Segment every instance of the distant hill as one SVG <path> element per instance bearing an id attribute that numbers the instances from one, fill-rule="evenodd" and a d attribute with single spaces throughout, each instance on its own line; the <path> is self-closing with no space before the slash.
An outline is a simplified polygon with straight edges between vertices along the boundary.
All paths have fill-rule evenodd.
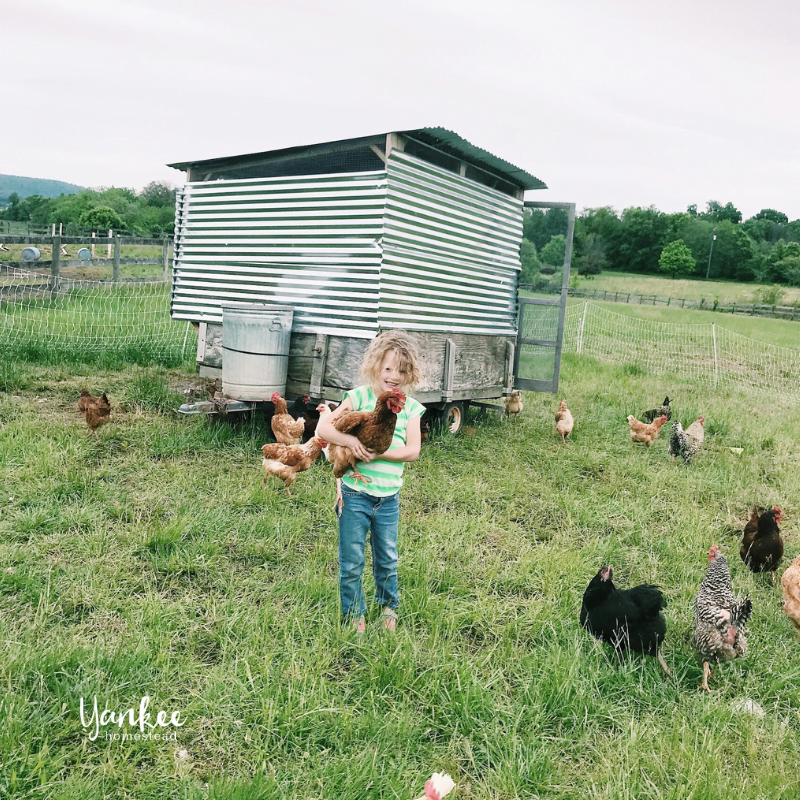
<path id="1" fill-rule="evenodd" d="M 55 198 L 62 194 L 75 194 L 85 187 L 60 181 L 0 174 L 0 204 L 5 205 L 10 195 L 15 192 L 19 195 L 20 199 L 33 195 L 39 195 L 46 198 Z"/>

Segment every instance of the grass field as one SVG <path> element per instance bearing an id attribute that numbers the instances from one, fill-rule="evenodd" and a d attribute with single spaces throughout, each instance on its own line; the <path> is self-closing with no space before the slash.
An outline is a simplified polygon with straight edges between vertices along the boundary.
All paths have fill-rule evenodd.
<path id="1" fill-rule="evenodd" d="M 416 798 L 432 771 L 450 771 L 457 783 L 452 798 L 787 798 L 800 796 L 800 645 L 781 609 L 780 590 L 748 573 L 739 560 L 737 535 L 753 502 L 782 507 L 788 561 L 800 551 L 796 521 L 800 508 L 799 408 L 766 396 L 708 392 L 671 375 L 666 377 L 568 355 L 563 362 L 561 390 L 577 419 L 573 439 L 564 447 L 554 432 L 555 397 L 528 394 L 518 423 L 470 419 L 471 434 L 430 439 L 408 471 L 401 509 L 400 622 L 396 636 L 383 633 L 373 617 L 362 641 L 338 627 L 337 536 L 331 473 L 322 463 L 300 476 L 289 499 L 275 483 L 262 489 L 259 446 L 269 437 L 261 419 L 235 424 L 173 414 L 191 374 L 177 370 L 0 362 L 0 483 L 4 512 L 0 518 L 0 624 L 3 633 L 0 794 L 16 798 Z M 669 681 L 650 657 L 617 658 L 578 626 L 579 601 L 588 580 L 606 563 L 614 563 L 617 585 L 658 582 L 669 599 L 665 656 L 675 676 Z M 729 555 L 735 590 L 753 597 L 748 656 L 716 669 L 710 696 L 697 690 L 701 674 L 691 647 L 692 603 L 714 542 Z M 80 697 L 121 712 L 147 694 L 154 709 L 178 710 L 185 721 L 173 743 L 90 741 L 79 717 Z M 707 447 L 690 467 L 669 464 L 665 435 L 649 451 L 630 442 L 624 416 L 652 407 L 669 393 L 683 422 L 705 415 Z M 108 391 L 115 409 L 112 423 L 90 436 L 74 407 L 81 386 Z M 763 718 L 739 710 L 746 699 L 761 706 Z"/>
<path id="2" fill-rule="evenodd" d="M 755 340 L 779 346 L 800 350 L 800 323 L 785 320 L 725 314 L 709 311 L 689 311 L 663 306 L 642 306 L 600 301 L 589 301 L 613 312 L 636 318 L 675 324 L 714 324 Z M 580 299 L 574 302 L 585 302 Z"/>
<path id="3" fill-rule="evenodd" d="M 739 283 L 730 281 L 713 281 L 678 279 L 633 273 L 625 273 L 607 270 L 597 276 L 580 279 L 580 287 L 600 291 L 629 292 L 633 294 L 654 295 L 698 300 L 704 299 L 711 304 L 716 300 L 723 302 L 762 303 L 755 293 L 769 287 L 752 283 Z M 781 286 L 784 294 L 780 304 L 789 305 L 800 301 L 800 287 Z"/>

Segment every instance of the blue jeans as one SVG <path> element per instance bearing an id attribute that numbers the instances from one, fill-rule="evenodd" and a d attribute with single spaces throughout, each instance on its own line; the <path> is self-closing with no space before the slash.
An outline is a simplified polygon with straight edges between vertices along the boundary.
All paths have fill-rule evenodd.
<path id="1" fill-rule="evenodd" d="M 375 603 L 395 609 L 399 600 L 397 575 L 398 553 L 399 492 L 387 497 L 377 497 L 355 491 L 342 484 L 343 509 L 339 521 L 339 578 L 342 615 L 348 618 L 354 618 L 366 613 L 362 579 L 365 563 L 366 536 L 369 530 L 372 551 L 375 588 Z"/>

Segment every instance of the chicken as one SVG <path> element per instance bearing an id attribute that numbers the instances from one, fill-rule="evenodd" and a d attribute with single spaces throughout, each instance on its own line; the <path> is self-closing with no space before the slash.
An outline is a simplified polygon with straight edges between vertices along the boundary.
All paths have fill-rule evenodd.
<path id="1" fill-rule="evenodd" d="M 711 673 L 710 661 L 728 661 L 745 654 L 747 647 L 744 631 L 752 610 L 752 604 L 749 598 L 735 598 L 731 589 L 731 578 L 727 560 L 716 545 L 709 549 L 709 566 L 694 603 L 695 629 L 693 639 L 698 657 L 703 665 L 703 677 L 701 688 L 709 692 L 708 678 Z"/>
<path id="2" fill-rule="evenodd" d="M 221 381 L 218 377 L 213 380 L 208 382 L 206 386 L 206 391 L 209 397 L 209 400 L 214 401 L 217 392 L 221 390 Z"/>
<path id="3" fill-rule="evenodd" d="M 322 402 L 316 408 L 318 415 L 318 422 L 331 414 L 334 409 L 330 403 Z M 326 460 L 330 462 L 329 447 L 327 441 L 323 447 L 322 452 Z"/>
<path id="4" fill-rule="evenodd" d="M 800 556 L 798 556 L 783 573 L 781 581 L 783 593 L 783 604 L 784 612 L 794 624 L 800 634 Z"/>
<path id="5" fill-rule="evenodd" d="M 638 442 L 644 442 L 648 448 L 658 436 L 661 428 L 667 420 L 666 414 L 656 418 L 652 423 L 646 424 L 629 415 L 627 419 L 630 426 L 631 440 Z"/>
<path id="6" fill-rule="evenodd" d="M 647 423 L 652 423 L 654 419 L 662 415 L 667 417 L 667 420 L 671 419 L 670 399 L 667 395 L 664 400 L 664 402 L 661 407 L 655 409 L 651 409 L 645 412 L 642 416 L 643 421 Z"/>
<path id="7" fill-rule="evenodd" d="M 780 508 L 774 507 L 764 511 L 759 515 L 757 507 L 753 509 L 752 515 L 744 530 L 742 543 L 740 549 L 740 556 L 745 564 L 754 572 L 769 571 L 771 582 L 775 584 L 775 572 L 783 556 L 784 548 L 779 527 L 782 515 Z M 753 525 L 754 517 L 758 521 Z"/>
<path id="8" fill-rule="evenodd" d="M 521 391 L 517 390 L 513 390 L 509 396 L 504 399 L 504 405 L 507 416 L 513 416 L 515 422 L 516 421 L 517 415 L 521 413 L 524 407 L 521 395 Z"/>
<path id="9" fill-rule="evenodd" d="M 698 415 L 698 419 L 694 422 L 684 431 L 689 449 L 689 457 L 693 456 L 701 450 L 704 442 L 704 418 Z"/>
<path id="10" fill-rule="evenodd" d="M 562 442 L 566 443 L 566 437 L 572 432 L 574 425 L 574 419 L 566 404 L 566 400 L 561 400 L 559 409 L 556 413 L 555 418 L 557 432 L 562 436 Z"/>
<path id="11" fill-rule="evenodd" d="M 78 409 L 83 414 L 89 428 L 93 433 L 99 427 L 109 421 L 110 417 L 111 406 L 109 401 L 105 392 L 99 397 L 91 395 L 89 391 L 83 388 L 78 403 Z"/>
<path id="12" fill-rule="evenodd" d="M 302 435 L 302 442 L 308 442 L 315 434 L 318 421 L 318 417 L 308 411 L 308 404 L 310 400 L 310 395 L 306 394 L 297 398 L 293 404 L 288 409 L 288 413 L 296 419 L 304 422 L 304 431 Z"/>
<path id="13" fill-rule="evenodd" d="M 612 580 L 613 569 L 610 565 L 603 568 L 593 577 L 584 593 L 580 615 L 581 624 L 596 637 L 610 644 L 617 650 L 632 650 L 654 656 L 667 675 L 671 673 L 660 652 L 666 631 L 666 622 L 661 611 L 667 604 L 659 587 L 649 584 L 642 584 L 627 590 L 616 589 Z"/>
<path id="14" fill-rule="evenodd" d="M 690 456 L 689 445 L 685 435 L 685 431 L 679 421 L 674 421 L 671 426 L 671 432 L 669 442 L 669 453 L 673 464 L 677 455 L 682 457 L 684 463 L 688 463 Z"/>
<path id="15" fill-rule="evenodd" d="M 265 471 L 263 485 L 266 486 L 267 479 L 271 474 L 283 480 L 287 496 L 291 496 L 289 489 L 296 479 L 298 473 L 308 470 L 316 460 L 323 448 L 327 446 L 327 442 L 318 437 L 314 437 L 306 444 L 285 445 L 280 443 L 270 444 L 263 444 L 262 449 L 263 456 L 262 465 Z"/>
<path id="16" fill-rule="evenodd" d="M 277 442 L 286 445 L 300 444 L 305 430 L 305 424 L 303 420 L 295 420 L 291 415 L 287 413 L 287 405 L 285 399 L 276 391 L 270 398 L 275 405 L 275 411 L 271 421 L 271 425 L 273 433 Z"/>
<path id="17" fill-rule="evenodd" d="M 396 388 L 378 395 L 375 411 L 346 411 L 334 420 L 333 424 L 337 431 L 355 436 L 365 447 L 379 455 L 390 449 L 398 414 L 403 410 L 405 403 L 405 394 Z M 347 471 L 352 468 L 354 481 L 362 481 L 366 484 L 370 482 L 356 467 L 356 460 L 350 448 L 330 442 L 329 455 L 334 468 L 334 474 L 337 479 L 342 478 Z"/>

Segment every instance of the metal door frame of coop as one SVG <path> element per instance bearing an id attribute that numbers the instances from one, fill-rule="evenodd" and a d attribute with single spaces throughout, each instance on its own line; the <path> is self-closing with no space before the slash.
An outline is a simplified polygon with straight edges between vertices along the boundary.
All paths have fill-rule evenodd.
<path id="1" fill-rule="evenodd" d="M 567 210 L 568 217 L 561 291 L 559 300 L 550 300 L 542 298 L 518 298 L 518 332 L 514 366 L 514 388 L 532 391 L 556 393 L 558 390 L 567 298 L 571 261 L 576 210 L 576 203 L 533 201 L 524 201 L 524 208 L 549 209 L 559 208 Z M 555 348 L 555 360 L 552 380 L 544 380 L 518 377 L 523 344 Z M 560 306 L 556 340 L 528 338 L 523 336 L 525 311 L 526 306 Z"/>

